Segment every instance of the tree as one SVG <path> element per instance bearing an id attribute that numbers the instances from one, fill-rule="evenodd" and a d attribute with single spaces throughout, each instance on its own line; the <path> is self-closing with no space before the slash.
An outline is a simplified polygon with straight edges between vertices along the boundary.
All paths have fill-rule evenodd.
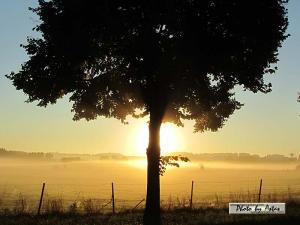
<path id="1" fill-rule="evenodd" d="M 160 153 L 160 127 L 163 122 L 170 122 L 183 127 L 183 120 L 195 120 L 194 131 L 200 132 L 208 130 L 217 131 L 235 110 L 239 109 L 243 105 L 234 98 L 234 87 L 238 85 L 249 91 L 268 93 L 271 89 L 271 84 L 264 83 L 264 75 L 273 73 L 278 69 L 274 65 L 278 60 L 278 49 L 287 37 L 285 33 L 288 23 L 284 0 L 204 0 L 200 1 L 192 0 L 128 1 L 106 0 L 99 1 L 67 0 L 39 0 L 39 6 L 33 10 L 40 18 L 41 23 L 34 29 L 42 34 L 42 38 L 28 38 L 27 43 L 23 46 L 30 57 L 22 66 L 21 71 L 8 75 L 18 90 L 23 90 L 28 96 L 28 102 L 38 101 L 38 107 L 53 104 L 68 93 L 73 104 L 74 120 L 82 119 L 91 120 L 100 116 L 117 118 L 125 124 L 128 115 L 138 118 L 149 115 L 149 144 L 147 150 L 147 194 L 144 224 L 160 224 L 160 184 L 159 175 Z"/>

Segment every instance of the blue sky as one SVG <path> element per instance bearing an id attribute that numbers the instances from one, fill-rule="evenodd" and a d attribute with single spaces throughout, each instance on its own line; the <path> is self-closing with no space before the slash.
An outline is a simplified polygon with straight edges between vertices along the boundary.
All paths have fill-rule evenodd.
<path id="1" fill-rule="evenodd" d="M 30 151 L 42 151 L 79 152 L 93 153 L 100 152 L 119 152 L 127 154 L 140 154 L 139 150 L 134 149 L 135 136 L 140 128 L 146 125 L 146 120 L 130 120 L 130 124 L 125 126 L 115 119 L 108 119 L 100 118 L 96 121 L 88 122 L 83 121 L 73 122 L 70 110 L 71 106 L 67 99 L 60 100 L 58 104 L 45 108 L 36 107 L 34 103 L 24 103 L 26 96 L 21 92 L 15 90 L 11 83 L 4 75 L 13 71 L 17 71 L 22 63 L 26 61 L 27 57 L 20 44 L 25 42 L 27 36 L 36 36 L 32 29 L 39 21 L 27 8 L 38 4 L 33 0 L 0 0 L 0 25 L 1 29 L 0 44 L 0 146 L 10 149 Z M 300 154 L 300 103 L 297 103 L 297 92 L 300 92 L 300 78 L 299 74 L 300 66 L 300 1 L 291 0 L 288 6 L 290 23 L 288 31 L 291 35 L 283 45 L 279 52 L 279 69 L 275 75 L 267 78 L 273 84 L 273 91 L 266 95 L 239 91 L 236 98 L 246 104 L 243 108 L 231 116 L 224 128 L 215 133 L 210 132 L 193 134 L 192 122 L 186 122 L 185 128 L 174 128 L 182 143 L 179 150 L 184 150 L 197 153 L 206 152 L 248 152 L 264 154 L 271 153 L 280 153 L 287 154 L 292 153 Z"/>

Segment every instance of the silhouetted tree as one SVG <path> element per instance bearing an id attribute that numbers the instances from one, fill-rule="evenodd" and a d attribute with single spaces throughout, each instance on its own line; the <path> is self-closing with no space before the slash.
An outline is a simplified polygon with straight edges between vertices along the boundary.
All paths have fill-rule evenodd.
<path id="1" fill-rule="evenodd" d="M 160 224 L 160 185 L 159 176 L 160 154 L 160 127 L 163 122 L 171 122 L 183 127 L 183 120 L 195 120 L 194 131 L 218 130 L 232 113 L 243 105 L 234 98 L 234 86 L 239 85 L 248 91 L 268 93 L 272 85 L 264 83 L 263 74 L 276 72 L 274 65 L 278 60 L 278 49 L 286 37 L 287 17 L 284 0 L 250 0 L 246 1 L 236 0 L 165 0 L 153 1 L 81 0 L 40 0 L 37 8 L 32 10 L 40 17 L 41 23 L 34 29 L 42 34 L 42 38 L 28 38 L 27 43 L 23 46 L 31 58 L 23 64 L 19 72 L 8 75 L 17 89 L 23 90 L 28 96 L 28 102 L 38 101 L 38 106 L 46 106 L 54 103 L 60 98 L 68 94 L 73 105 L 74 120 L 84 119 L 91 120 L 100 116 L 117 118 L 125 123 L 128 115 L 138 118 L 149 115 L 149 144 L 147 150 L 148 167 L 147 174 L 147 196 L 144 223 Z"/>

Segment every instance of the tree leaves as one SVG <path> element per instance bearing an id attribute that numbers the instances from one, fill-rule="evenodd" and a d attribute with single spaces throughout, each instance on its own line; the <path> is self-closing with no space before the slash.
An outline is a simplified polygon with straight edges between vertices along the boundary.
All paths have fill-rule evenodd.
<path id="1" fill-rule="evenodd" d="M 189 162 L 190 160 L 186 157 L 180 155 L 176 156 L 172 155 L 173 156 L 161 156 L 160 158 L 159 167 L 160 175 L 163 176 L 166 170 L 167 166 L 172 166 L 177 167 L 181 166 L 179 164 L 180 160 L 182 162 Z"/>
<path id="2" fill-rule="evenodd" d="M 15 87 L 28 95 L 28 102 L 37 101 L 39 106 L 45 106 L 56 103 L 57 99 L 67 95 L 73 104 L 74 120 L 84 119 L 91 120 L 101 116 L 118 119 L 125 124 L 128 116 L 139 117 L 148 116 L 151 110 L 159 108 L 164 112 L 163 122 L 171 122 L 183 127 L 183 119 L 195 121 L 194 132 L 202 132 L 207 130 L 216 131 L 223 126 L 230 116 L 243 105 L 234 98 L 235 86 L 241 86 L 247 91 L 268 93 L 272 86 L 264 81 L 264 75 L 275 73 L 277 69 L 278 51 L 287 36 L 286 32 L 288 21 L 284 0 L 249 0 L 245 1 L 235 0 L 167 1 L 122 1 L 112 0 L 108 1 L 56 0 L 40 0 L 37 8 L 31 10 L 38 15 L 41 23 L 34 29 L 42 34 L 42 38 L 29 38 L 23 46 L 30 58 L 22 66 L 20 71 L 12 73 L 6 77 L 12 80 Z M 143 111 L 138 116 L 135 111 Z"/>

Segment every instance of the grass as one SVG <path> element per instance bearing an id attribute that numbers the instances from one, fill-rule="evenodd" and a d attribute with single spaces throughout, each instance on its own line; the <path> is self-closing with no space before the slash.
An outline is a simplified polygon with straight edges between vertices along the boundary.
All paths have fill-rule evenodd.
<path id="1" fill-rule="evenodd" d="M 291 225 L 298 224 L 300 220 L 300 204 L 290 203 L 288 206 L 287 215 L 228 215 L 228 210 L 225 208 L 202 208 L 193 210 L 189 210 L 184 208 L 180 209 L 164 210 L 162 214 L 163 225 L 209 225 L 213 224 L 228 225 L 242 225 L 240 224 L 248 225 L 252 224 L 267 225 L 267 224 L 278 225 L 288 224 Z M 27 214 L 28 215 L 1 215 L 0 217 L 1 225 L 20 225 L 18 224 L 27 225 L 63 225 L 137 225 L 142 224 L 142 210 L 138 210 L 133 212 L 121 212 L 114 215 L 110 214 L 103 214 L 99 213 L 90 215 L 84 214 L 72 214 L 68 213 L 48 214 L 44 214 L 38 217 Z"/>
<path id="2" fill-rule="evenodd" d="M 59 225 L 138 225 L 142 224 L 143 209 L 133 210 L 123 210 L 115 214 L 101 212 L 100 210 L 97 211 L 91 200 L 87 199 L 84 206 L 84 211 L 78 212 L 71 207 L 67 210 L 62 210 L 62 199 L 55 199 L 50 201 L 46 207 L 50 207 L 48 211 L 46 211 L 40 216 L 36 216 L 29 212 L 22 211 L 23 208 L 20 206 L 19 210 L 14 210 L 2 211 L 0 215 L 0 224 L 3 225 Z M 180 206 L 166 207 L 162 209 L 162 219 L 164 225 L 209 225 L 213 224 L 226 225 L 251 225 L 255 224 L 264 225 L 282 225 L 286 224 L 290 225 L 299 224 L 300 218 L 300 202 L 298 201 L 291 200 L 287 202 L 287 214 L 283 215 L 228 215 L 228 208 L 221 204 L 213 207 L 209 206 L 202 206 L 198 208 L 190 210 L 189 208 L 182 206 L 182 202 L 180 202 Z M 21 204 L 20 200 L 17 201 Z M 26 207 L 26 203 L 23 203 Z"/>

